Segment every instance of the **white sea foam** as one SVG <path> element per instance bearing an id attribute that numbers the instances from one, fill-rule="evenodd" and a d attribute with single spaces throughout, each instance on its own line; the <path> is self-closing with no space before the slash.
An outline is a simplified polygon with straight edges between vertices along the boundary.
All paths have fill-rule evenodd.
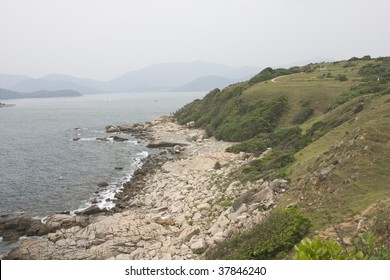
<path id="1" fill-rule="evenodd" d="M 49 219 L 49 216 L 44 216 L 46 217 L 40 218 L 42 224 L 46 224 Z"/>
<path id="2" fill-rule="evenodd" d="M 129 172 L 122 177 L 116 182 L 110 182 L 103 190 L 98 193 L 96 197 L 93 197 L 91 201 L 88 201 L 84 203 L 77 209 L 70 211 L 70 215 L 74 215 L 87 209 L 92 205 L 93 205 L 92 200 L 96 200 L 96 205 L 101 209 L 105 208 L 109 210 L 115 207 L 115 199 L 116 201 L 115 195 L 123 190 L 123 184 L 129 181 L 133 177 L 134 171 L 142 167 L 143 163 L 143 160 L 149 156 L 149 154 L 146 150 L 136 154 L 136 158 L 130 163 L 129 168 Z"/>
<path id="3" fill-rule="evenodd" d="M 81 138 L 77 141 L 99 141 L 95 138 L 97 137 L 91 137 L 87 138 Z M 112 139 L 108 138 L 106 139 L 109 141 L 114 141 Z"/>

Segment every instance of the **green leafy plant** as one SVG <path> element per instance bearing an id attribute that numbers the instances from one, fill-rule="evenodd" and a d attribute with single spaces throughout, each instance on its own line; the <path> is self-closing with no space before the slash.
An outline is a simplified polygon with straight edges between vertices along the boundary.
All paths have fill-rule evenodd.
<path id="1" fill-rule="evenodd" d="M 361 250 L 366 257 L 367 259 L 376 260 L 381 260 L 390 259 L 390 252 L 383 246 L 379 244 L 379 240 L 378 239 L 371 230 L 370 230 L 365 233 L 359 236 L 359 237 L 355 243 L 355 247 L 359 250 Z"/>
<path id="2" fill-rule="evenodd" d="M 353 260 L 351 259 L 359 260 L 364 259 L 364 255 L 361 251 L 357 252 L 353 249 L 347 251 L 338 243 L 332 240 L 326 240 L 324 241 L 317 237 L 312 240 L 308 238 L 303 239 L 299 245 L 294 246 L 295 253 L 293 258 L 297 260 Z"/>
<path id="3" fill-rule="evenodd" d="M 348 250 L 338 243 L 333 240 L 322 240 L 318 237 L 311 240 L 308 238 L 303 239 L 300 243 L 294 247 L 295 253 L 293 258 L 297 260 L 361 260 L 365 259 L 376 260 L 383 260 L 390 259 L 390 252 L 383 246 L 379 245 L 377 238 L 372 231 L 368 231 L 360 236 L 354 242 L 354 248 Z"/>

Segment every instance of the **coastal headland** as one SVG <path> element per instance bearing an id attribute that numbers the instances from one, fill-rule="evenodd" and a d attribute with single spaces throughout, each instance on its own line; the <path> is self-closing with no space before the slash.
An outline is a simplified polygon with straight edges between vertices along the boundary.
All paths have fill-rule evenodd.
<path id="1" fill-rule="evenodd" d="M 45 224 L 34 223 L 32 227 L 28 227 L 32 236 L 35 232 L 42 237 L 23 240 L 18 247 L 8 254 L 7 259 L 203 259 L 206 251 L 236 232 L 247 229 L 263 220 L 274 206 L 276 198 L 288 188 L 287 180 L 275 180 L 271 182 L 261 180 L 243 185 L 239 181 L 231 182 L 227 175 L 254 158 L 243 153 L 239 154 L 226 153 L 225 149 L 233 144 L 207 137 L 203 130 L 193 128 L 191 124 L 179 125 L 172 116 L 162 116 L 155 120 L 141 125 L 107 126 L 105 130 L 115 133 L 130 133 L 149 140 L 149 147 L 161 149 L 159 155 L 149 158 L 141 170 L 136 171 L 131 181 L 125 183 L 123 191 L 117 195 L 116 207 L 110 211 L 94 208 L 74 216 L 67 214 L 57 214 L 50 216 Z M 25 234 L 22 229 L 18 234 Z"/>

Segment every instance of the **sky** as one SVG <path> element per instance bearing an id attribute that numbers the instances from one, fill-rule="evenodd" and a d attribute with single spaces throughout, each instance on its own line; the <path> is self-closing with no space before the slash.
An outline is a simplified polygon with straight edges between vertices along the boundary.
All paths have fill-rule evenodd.
<path id="1" fill-rule="evenodd" d="M 140 69 L 156 63 L 201 61 L 219 63 L 235 67 L 247 65 L 261 67 L 286 65 L 318 57 L 340 60 L 356 56 L 370 55 L 374 57 L 390 55 L 389 17 L 390 1 L 386 0 L 200 0 L 19 0 L 0 0 L 0 74 L 21 74 L 37 77 L 52 73 L 65 74 L 104 80 L 109 80 L 129 71 Z"/>

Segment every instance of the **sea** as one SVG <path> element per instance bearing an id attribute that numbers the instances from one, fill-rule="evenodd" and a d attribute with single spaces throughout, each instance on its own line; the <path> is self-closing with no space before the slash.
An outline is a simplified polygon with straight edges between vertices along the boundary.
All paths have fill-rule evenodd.
<path id="1" fill-rule="evenodd" d="M 88 208 L 94 200 L 100 207 L 112 208 L 115 204 L 114 195 L 120 191 L 124 182 L 129 180 L 136 169 L 141 167 L 147 156 L 155 152 L 146 147 L 147 143 L 128 134 L 121 135 L 129 140 L 125 142 L 100 141 L 95 138 L 111 137 L 105 131 L 105 125 L 135 124 L 153 120 L 159 116 L 173 113 L 186 104 L 196 99 L 204 97 L 207 92 L 152 92 L 148 93 L 124 93 L 89 95 L 78 97 L 0 100 L 3 103 L 16 105 L 0 108 L 0 215 L 22 213 L 43 220 L 51 214 L 69 211 L 71 213 Z M 3 241 L 0 236 L 0 258 L 16 245 Z M 97 184 L 104 181 L 108 183 L 107 187 L 99 188 Z M 73 141 L 74 137 L 81 140 Z"/>

